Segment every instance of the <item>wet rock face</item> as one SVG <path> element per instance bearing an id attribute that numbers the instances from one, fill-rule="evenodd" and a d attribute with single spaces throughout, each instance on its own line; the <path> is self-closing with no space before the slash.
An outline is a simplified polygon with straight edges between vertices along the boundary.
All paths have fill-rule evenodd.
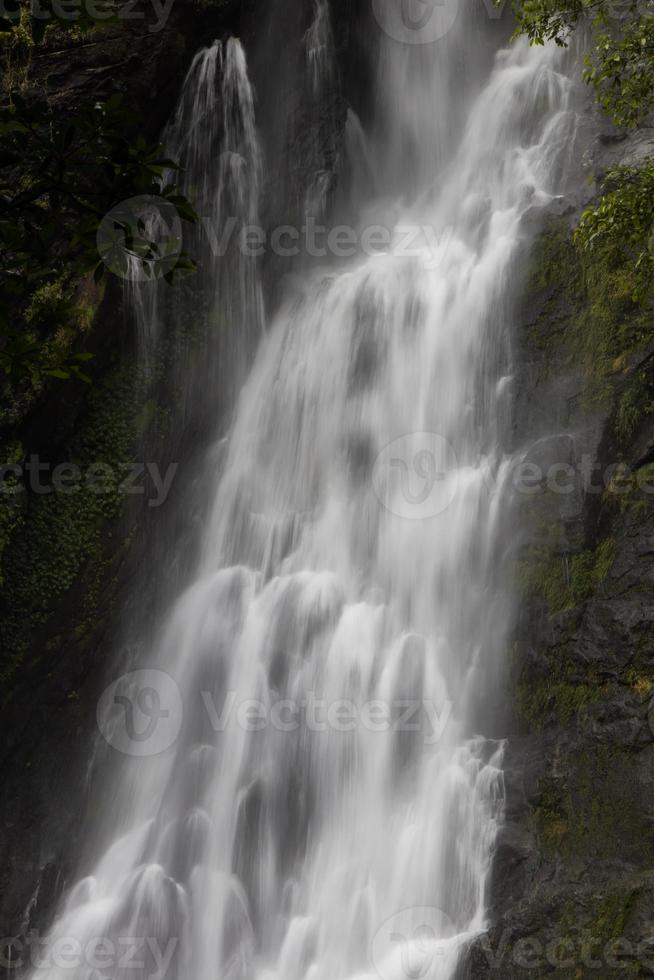
<path id="1" fill-rule="evenodd" d="M 654 632 L 651 627 L 654 577 L 654 499 L 652 473 L 652 423 L 648 408 L 638 413 L 627 435 L 619 427 L 620 407 L 643 377 L 651 378 L 650 350 L 632 350 L 599 387 L 580 351 L 579 326 L 588 295 L 574 269 L 573 251 L 553 243 L 567 241 L 575 210 L 547 221 L 536 243 L 517 317 L 517 393 L 513 449 L 521 446 L 541 475 L 538 493 L 519 502 L 525 536 L 516 558 L 516 580 L 523 594 L 506 696 L 508 744 L 506 764 L 507 822 L 500 835 L 492 882 L 493 930 L 471 952 L 461 968 L 461 978 L 576 977 L 639 977 L 654 973 Z M 621 154 L 631 152 L 621 141 Z"/>

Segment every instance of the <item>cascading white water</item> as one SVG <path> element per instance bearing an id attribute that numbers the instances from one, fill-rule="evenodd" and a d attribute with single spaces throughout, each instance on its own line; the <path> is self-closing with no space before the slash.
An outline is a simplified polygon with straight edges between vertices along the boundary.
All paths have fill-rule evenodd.
<path id="1" fill-rule="evenodd" d="M 479 736 L 474 711 L 485 666 L 498 661 L 512 616 L 501 561 L 510 504 L 502 432 L 510 369 L 509 281 L 526 211 L 557 194 L 561 163 L 575 125 L 559 50 L 518 45 L 499 53 L 493 71 L 470 108 L 457 147 L 426 172 L 440 122 L 424 119 L 429 138 L 399 203 L 394 247 L 308 274 L 276 314 L 241 393 L 214 493 L 213 513 L 196 579 L 167 617 L 148 666 L 166 672 L 178 687 L 185 720 L 173 745 L 158 754 L 125 762 L 103 856 L 69 896 L 51 937 L 148 937 L 162 951 L 175 947 L 166 976 L 204 980 L 450 979 L 463 946 L 487 925 L 486 886 L 502 804 L 502 745 Z M 414 89 L 384 106 L 375 141 L 413 96 L 416 115 L 398 128 L 420 140 L 420 117 L 444 101 L 440 91 L 431 100 L 420 86 L 442 83 L 443 71 L 432 72 L 429 50 L 419 52 L 425 70 L 398 64 L 392 78 Z M 403 138 L 390 133 L 393 174 L 379 177 L 383 187 L 398 183 Z M 112 965 L 102 976 L 161 976 L 151 955 L 140 971 Z M 90 978 L 88 966 L 72 973 L 51 965 L 48 978 Z M 412 255 L 404 247 L 406 225 L 421 229 Z M 351 118 L 358 146 L 365 137 Z"/>
<path id="2" fill-rule="evenodd" d="M 179 103 L 163 137 L 168 153 L 178 163 L 180 172 L 168 175 L 192 201 L 200 219 L 196 228 L 186 226 L 181 243 L 197 262 L 197 274 L 173 290 L 161 278 L 144 283 L 138 275 L 127 283 L 129 304 L 133 308 L 145 359 L 151 358 L 163 340 L 185 333 L 197 342 L 178 346 L 177 376 L 169 381 L 177 384 L 185 402 L 177 406 L 180 417 L 197 415 L 196 391 L 202 385 L 212 414 L 233 402 L 244 375 L 248 355 L 261 335 L 264 313 L 256 259 L 234 245 L 242 227 L 259 225 L 258 207 L 261 188 L 261 159 L 254 118 L 254 97 L 248 77 L 244 51 L 239 41 L 231 38 L 224 45 L 218 42 L 195 56 L 185 81 Z M 162 217 L 166 218 L 168 210 L 163 202 Z M 198 343 L 203 345 L 198 365 Z M 220 390 L 215 381 L 220 373 Z"/>

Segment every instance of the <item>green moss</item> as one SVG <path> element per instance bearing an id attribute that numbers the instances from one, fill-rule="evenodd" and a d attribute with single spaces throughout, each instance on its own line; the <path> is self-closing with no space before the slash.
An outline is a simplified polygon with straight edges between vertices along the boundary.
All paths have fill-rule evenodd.
<path id="1" fill-rule="evenodd" d="M 652 494 L 652 488 L 654 488 L 654 464 L 649 464 L 633 471 L 625 464 L 621 464 L 616 470 L 605 494 L 605 499 L 616 502 L 621 512 L 628 512 L 636 516 L 647 512 L 651 504 Z"/>
<path id="2" fill-rule="evenodd" d="M 646 348 L 654 338 L 654 319 L 651 308 L 635 299 L 636 273 L 631 260 L 618 261 L 608 253 L 601 252 L 590 259 L 579 244 L 575 246 L 567 219 L 551 217 L 534 243 L 526 278 L 526 306 L 538 310 L 530 329 L 530 343 L 540 350 L 559 353 L 563 360 L 582 369 L 586 383 L 584 399 L 588 407 L 611 402 L 617 381 L 623 386 L 627 377 L 627 390 L 622 392 L 616 414 L 616 430 L 621 440 L 630 439 L 643 415 L 651 413 L 654 403 L 654 386 L 649 370 L 643 370 L 637 378 L 628 378 L 629 366 L 637 352 Z"/>
<path id="3" fill-rule="evenodd" d="M 575 254 L 567 221 L 561 218 L 550 217 L 546 222 L 532 249 L 526 280 L 529 292 L 549 289 L 553 287 L 560 289 L 562 284 L 566 284 L 570 273 L 574 268 L 574 262 L 570 263 Z"/>
<path id="4" fill-rule="evenodd" d="M 578 307 L 571 335 L 571 349 L 575 360 L 583 366 L 588 386 L 588 395 L 595 400 L 610 397 L 613 381 L 624 373 L 631 355 L 652 338 L 651 316 L 633 297 L 635 285 L 633 268 L 627 265 L 615 267 L 606 259 L 597 259 L 592 262 L 585 260 L 583 268 L 583 289 L 579 297 Z"/>
<path id="5" fill-rule="evenodd" d="M 562 980 L 578 980 L 585 977 L 598 976 L 604 978 L 638 978 L 646 975 L 640 963 L 634 958 L 620 959 L 620 966 L 614 966 L 612 957 L 620 952 L 620 941 L 624 942 L 629 923 L 643 893 L 643 889 L 639 887 L 624 887 L 607 893 L 593 896 L 590 906 L 586 899 L 582 902 L 566 901 L 557 917 L 557 931 L 564 954 L 571 949 L 579 953 L 579 963 L 568 969 L 557 969 L 556 974 Z M 632 952 L 636 952 L 638 941 L 628 944 Z M 611 960 L 606 956 L 609 951 L 612 955 Z"/>
<path id="6" fill-rule="evenodd" d="M 84 576 L 85 584 L 77 613 L 79 621 L 94 620 L 102 614 L 99 606 L 102 583 L 111 551 L 117 545 L 106 541 L 106 524 L 120 515 L 125 502 L 120 486 L 125 477 L 125 467 L 134 457 L 140 387 L 136 373 L 119 367 L 99 385 L 89 392 L 85 425 L 69 447 L 68 461 L 79 468 L 82 477 L 69 492 L 54 492 L 49 482 L 52 474 L 44 474 L 40 481 L 50 492 L 23 492 L 29 499 L 29 510 L 22 518 L 20 541 L 11 534 L 5 544 L 1 567 L 5 583 L 5 615 L 0 622 L 0 634 L 3 652 L 1 674 L 5 680 L 26 653 L 35 630 L 47 622 L 61 597 Z M 96 462 L 107 467 L 103 485 L 99 486 L 83 477 Z"/>
<path id="7" fill-rule="evenodd" d="M 604 690 L 603 686 L 586 683 L 570 683 L 563 681 L 545 681 L 538 684 L 521 687 L 518 692 L 519 704 L 522 715 L 533 727 L 540 727 L 551 714 L 559 723 L 565 725 L 578 713 L 581 708 L 600 699 Z"/>
<path id="8" fill-rule="evenodd" d="M 654 689 L 654 679 L 650 672 L 639 670 L 632 667 L 627 672 L 626 677 L 626 681 L 630 688 L 638 697 L 642 701 L 647 701 L 651 696 Z"/>
<path id="9" fill-rule="evenodd" d="M 615 542 L 613 538 L 607 538 L 593 551 L 586 551 L 572 558 L 570 569 L 570 590 L 574 603 L 578 604 L 590 596 L 606 578 L 615 560 Z"/>
<path id="10" fill-rule="evenodd" d="M 594 551 L 585 551 L 569 559 L 564 555 L 553 556 L 547 545 L 540 545 L 532 549 L 528 558 L 517 563 L 516 578 L 519 590 L 525 595 L 540 596 L 546 600 L 550 613 L 554 614 L 577 606 L 589 598 L 607 576 L 615 558 L 615 541 L 608 537 Z"/>
<path id="11" fill-rule="evenodd" d="M 517 685 L 517 703 L 521 715 L 531 727 L 540 728 L 549 720 L 553 720 L 562 725 L 567 725 L 584 706 L 597 702 L 606 694 L 606 684 L 591 671 L 585 670 L 568 658 L 563 651 L 556 650 L 547 657 L 543 673 L 525 675 Z"/>
<path id="12" fill-rule="evenodd" d="M 76 430 L 58 452 L 49 473 L 42 475 L 41 484 L 50 485 L 53 467 L 64 460 L 78 468 L 81 475 L 74 492 L 37 493 L 27 490 L 0 495 L 0 576 L 4 576 L 3 605 L 0 615 L 0 678 L 6 683 L 28 653 L 33 656 L 35 640 L 42 637 L 37 653 L 47 664 L 70 642 L 83 646 L 111 613 L 111 603 L 120 585 L 120 565 L 138 530 L 122 485 L 138 454 L 138 447 L 147 444 L 149 459 L 156 459 L 170 432 L 173 415 L 170 407 L 178 393 L 171 381 L 181 360 L 192 364 L 205 356 L 207 334 L 215 324 L 207 318 L 187 319 L 166 337 L 158 353 L 145 365 L 124 364 L 119 355 L 101 380 L 89 388 Z M 21 463 L 27 451 L 19 443 L 4 446 L 4 461 Z M 98 486 L 86 477 L 95 463 L 107 467 Z M 162 405 L 157 394 L 162 391 L 167 402 Z M 92 329 L 107 329 L 106 323 Z"/>
<path id="13" fill-rule="evenodd" d="M 24 316 L 27 323 L 34 326 L 40 326 L 53 321 L 57 322 L 61 320 L 63 312 L 68 312 L 68 304 L 70 297 L 70 287 L 65 277 L 62 276 L 55 280 L 46 283 L 35 290 L 25 311 Z"/>
<path id="14" fill-rule="evenodd" d="M 559 798 L 557 790 L 554 784 L 543 781 L 540 788 L 540 797 L 538 805 L 531 815 L 530 824 L 532 828 L 539 836 L 547 848 L 558 849 L 569 833 L 569 827 L 568 816 Z"/>
<path id="15" fill-rule="evenodd" d="M 633 888 L 612 893 L 603 898 L 600 902 L 595 912 L 591 927 L 591 934 L 594 940 L 599 943 L 606 943 L 613 939 L 618 939 L 624 936 L 626 926 L 642 892 L 640 888 Z"/>
<path id="16" fill-rule="evenodd" d="M 23 522 L 23 510 L 21 494 L 21 485 L 15 471 L 8 469 L 3 472 L 0 482 L 0 585 L 4 585 L 4 579 L 2 563 L 2 556 L 13 535 L 19 531 Z M 9 467 L 19 465 L 24 455 L 23 448 L 20 442 L 13 438 L 0 445 L 0 457 L 3 461 L 2 465 Z"/>
<path id="17" fill-rule="evenodd" d="M 584 707 L 602 699 L 607 686 L 590 671 L 569 659 L 564 652 L 556 650 L 545 658 L 543 672 L 526 671 L 516 685 L 517 706 L 522 717 L 531 727 L 538 729 L 553 721 L 566 726 Z M 609 573 L 615 558 L 615 541 L 607 537 L 596 549 L 585 551 L 566 560 L 559 556 L 552 557 L 546 546 L 542 545 L 528 560 L 518 563 L 519 584 L 525 594 L 540 597 L 546 601 L 550 615 L 577 607 L 593 595 Z"/>
<path id="18" fill-rule="evenodd" d="M 554 367 L 555 355 L 559 352 L 566 360 L 568 356 L 568 336 L 572 314 L 579 292 L 580 267 L 572 243 L 567 221 L 563 218 L 550 217 L 546 222 L 542 231 L 533 244 L 525 277 L 525 312 L 528 319 L 528 339 L 530 348 L 544 353 L 542 369 L 545 374 Z"/>
<path id="19" fill-rule="evenodd" d="M 5 92 L 12 93 L 23 90 L 27 82 L 33 49 L 35 44 L 29 10 L 29 6 L 21 6 L 19 20 L 7 31 L 0 33 L 0 63 L 2 67 L 2 87 Z"/>
<path id="20" fill-rule="evenodd" d="M 29 7 L 22 6 L 17 20 L 9 30 L 0 35 L 0 46 L 4 55 L 9 51 L 22 56 L 26 57 L 35 45 L 32 28 L 32 24 Z"/>
<path id="21" fill-rule="evenodd" d="M 567 756 L 564 781 L 544 780 L 541 786 L 541 796 L 532 816 L 532 824 L 546 848 L 552 848 L 565 859 L 612 859 L 618 853 L 626 860 L 651 861 L 654 850 L 651 827 L 646 823 L 639 788 L 631 773 L 633 759 L 627 752 L 607 745 L 598 745 Z"/>
<path id="22" fill-rule="evenodd" d="M 621 395 L 617 406 L 615 422 L 615 430 L 621 444 L 627 444 L 634 436 L 643 419 L 651 415 L 654 410 L 654 378 L 648 370 L 640 369 L 635 374 L 626 390 Z"/>

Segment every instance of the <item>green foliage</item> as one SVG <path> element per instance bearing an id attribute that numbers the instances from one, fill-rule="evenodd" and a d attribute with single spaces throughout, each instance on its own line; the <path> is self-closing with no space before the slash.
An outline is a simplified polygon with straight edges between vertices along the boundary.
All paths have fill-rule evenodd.
<path id="1" fill-rule="evenodd" d="M 591 596 L 608 574 L 615 558 L 615 543 L 612 538 L 607 538 L 594 550 L 588 550 L 573 556 L 569 561 L 562 556 L 553 555 L 545 545 L 534 548 L 528 558 L 518 563 L 517 568 L 518 584 L 522 592 L 528 595 L 537 595 L 545 598 L 550 612 L 554 614 L 578 606 Z"/>
<path id="2" fill-rule="evenodd" d="M 615 431 L 621 446 L 633 437 L 642 418 L 654 410 L 654 381 L 647 352 L 654 338 L 654 318 L 639 286 L 639 274 L 632 259 L 614 241 L 601 248 L 598 240 L 585 248 L 579 232 L 571 234 L 566 218 L 549 218 L 534 244 L 527 275 L 527 294 L 531 307 L 539 311 L 531 327 L 530 344 L 543 352 L 554 367 L 566 361 L 583 369 L 586 384 L 583 399 L 588 409 L 593 410 L 600 405 L 607 410 L 616 392 Z"/>
<path id="3" fill-rule="evenodd" d="M 118 4 L 110 0 L 94 5 L 79 4 L 76 8 L 62 4 L 54 4 L 52 0 L 39 0 L 38 5 L 32 4 L 31 0 L 12 0 L 4 5 L 0 23 L 0 32 L 5 34 L 5 47 L 22 44 L 30 48 L 42 43 L 55 32 L 59 34 L 67 34 L 75 38 L 82 37 L 93 31 L 106 27 L 119 25 Z"/>
<path id="4" fill-rule="evenodd" d="M 577 314 L 572 346 L 573 351 L 583 366 L 598 395 L 603 395 L 608 376 L 625 371 L 630 354 L 651 337 L 652 325 L 648 314 L 634 298 L 635 278 L 633 269 L 629 264 L 617 265 L 609 261 L 605 253 L 583 262 L 583 289 Z"/>
<path id="5" fill-rule="evenodd" d="M 632 0 L 619 4 L 599 4 L 594 20 L 593 54 L 586 59 L 585 80 L 594 87 L 599 103 L 618 126 L 634 127 L 654 106 L 654 13 L 649 4 L 640 0 Z"/>
<path id="6" fill-rule="evenodd" d="M 648 160 L 641 168 L 625 167 L 614 169 L 606 175 L 602 188 L 603 195 L 598 205 L 585 210 L 575 234 L 575 243 L 594 260 L 600 259 L 614 269 L 629 264 L 633 267 L 633 280 L 631 294 L 634 302 L 642 302 L 650 297 L 654 283 L 654 161 Z"/>
<path id="7" fill-rule="evenodd" d="M 131 496 L 124 484 L 143 446 L 147 444 L 149 460 L 168 459 L 168 442 L 175 419 L 172 408 L 183 395 L 172 379 L 181 359 L 205 357 L 208 322 L 176 323 L 149 363 L 134 364 L 130 350 L 115 350 L 97 383 L 62 396 L 83 407 L 75 411 L 76 425 L 49 461 L 53 470 L 62 461 L 78 467 L 81 477 L 69 491 L 33 492 L 25 475 L 26 448 L 13 439 L 2 444 L 0 455 L 7 464 L 17 464 L 22 477 L 6 472 L 0 486 L 0 677 L 9 691 L 14 673 L 27 657 L 42 658 L 44 671 L 67 643 L 89 640 L 106 621 L 126 572 L 121 566 L 143 519 L 144 495 Z M 100 312 L 99 330 L 110 328 L 110 310 Z M 95 467 L 101 467 L 98 483 L 89 478 Z M 52 471 L 41 479 L 44 487 L 51 486 Z M 190 289 L 191 281 L 183 279 L 175 288 Z"/>
<path id="8" fill-rule="evenodd" d="M 651 415 L 654 411 L 654 379 L 646 369 L 641 369 L 636 372 L 631 384 L 619 399 L 615 421 L 615 431 L 622 444 L 628 443 L 635 434 L 641 420 Z"/>
<path id="9" fill-rule="evenodd" d="M 567 45 L 573 30 L 580 25 L 590 26 L 591 52 L 587 57 L 583 78 L 595 88 L 597 100 L 618 125 L 635 126 L 654 105 L 654 14 L 646 0 L 624 0 L 619 4 L 610 0 L 514 0 L 514 8 L 518 24 L 517 33 L 526 35 L 533 44 L 543 44 L 547 41 L 553 41 L 562 47 Z"/>
<path id="10" fill-rule="evenodd" d="M 131 260 L 148 276 L 163 275 L 170 282 L 175 271 L 193 269 L 192 262 L 177 246 L 173 263 L 169 255 L 170 240 L 162 246 L 140 219 L 104 218 L 124 202 L 139 196 L 158 199 L 190 223 L 197 217 L 174 183 L 175 163 L 167 159 L 161 146 L 148 144 L 141 136 L 133 137 L 139 122 L 118 93 L 105 102 L 85 107 L 61 119 L 46 102 L 27 102 L 15 94 L 10 105 L 0 110 L 0 317 L 0 369 L 12 384 L 26 380 L 37 386 L 43 377 L 88 379 L 82 367 L 91 354 L 73 350 L 81 325 L 75 297 L 80 281 L 92 272 L 97 283 L 106 273 L 106 262 L 115 268 L 117 254 L 125 268 Z M 103 219 L 120 244 L 99 256 L 97 240 L 98 229 Z"/>
<path id="11" fill-rule="evenodd" d="M 649 0 L 513 0 L 518 24 L 517 33 L 526 35 L 533 44 L 541 44 L 551 40 L 565 47 L 576 27 L 582 26 L 588 31 L 590 52 L 585 59 L 584 80 L 594 88 L 597 102 L 617 126 L 634 127 L 654 108 L 654 10 Z M 575 237 L 576 243 L 596 259 L 599 252 L 605 253 L 613 266 L 628 263 L 634 268 L 633 298 L 639 302 L 651 298 L 654 279 L 654 258 L 652 252 L 652 237 L 654 230 L 654 161 L 648 160 L 639 168 L 623 167 L 612 170 L 605 178 L 599 203 L 585 212 Z"/>

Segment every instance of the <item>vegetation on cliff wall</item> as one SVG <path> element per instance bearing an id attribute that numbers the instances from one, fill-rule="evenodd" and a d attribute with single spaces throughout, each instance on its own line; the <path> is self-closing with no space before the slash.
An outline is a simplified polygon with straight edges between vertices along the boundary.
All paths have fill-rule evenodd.
<path id="1" fill-rule="evenodd" d="M 527 35 L 532 43 L 541 44 L 553 39 L 558 45 L 566 45 L 576 30 L 589 50 L 585 60 L 584 78 L 593 87 L 598 104 L 617 126 L 632 129 L 642 122 L 654 108 L 654 11 L 649 4 L 634 0 L 616 3 L 611 0 L 514 0 L 514 8 L 518 21 L 518 31 Z M 636 167 L 618 167 L 603 175 L 600 200 L 584 213 L 575 234 L 576 243 L 590 258 L 594 266 L 629 267 L 630 293 L 636 300 L 651 300 L 654 281 L 654 160 L 647 158 Z"/>
<path id="2" fill-rule="evenodd" d="M 3 141 L 0 175 L 0 366 L 9 385 L 38 385 L 47 377 L 67 380 L 72 376 L 88 380 L 80 365 L 93 355 L 75 349 L 76 342 L 88 322 L 75 304 L 80 282 L 91 272 L 99 283 L 108 264 L 124 270 L 131 259 L 148 275 L 157 276 L 166 256 L 141 219 L 109 214 L 124 202 L 139 196 L 163 198 L 175 207 L 179 216 L 194 222 L 195 214 L 170 177 L 176 167 L 159 145 L 148 145 L 139 132 L 138 118 L 125 105 L 119 93 L 102 104 L 92 103 L 61 119 L 45 100 L 29 101 L 12 92 L 10 104 L 0 111 L 0 136 Z M 190 267 L 190 260 L 182 255 L 165 274 L 170 278 L 176 270 Z M 98 250 L 98 229 L 107 223 L 106 249 Z"/>
<path id="3" fill-rule="evenodd" d="M 509 794 L 509 812 L 517 815 L 512 864 L 498 890 L 506 902 L 503 925 L 518 944 L 522 940 L 562 951 L 555 974 L 563 978 L 650 976 L 651 911 L 653 898 L 654 822 L 651 799 L 651 769 L 654 744 L 654 644 L 650 625 L 654 580 L 651 545 L 654 528 L 654 343 L 652 231 L 654 226 L 653 161 L 601 171 L 601 161 L 614 156 L 597 143 L 588 160 L 600 159 L 597 196 L 581 216 L 573 210 L 547 218 L 535 244 L 524 284 L 524 326 L 519 343 L 530 390 L 521 405 L 527 419 L 519 434 L 528 440 L 544 433 L 551 438 L 551 459 L 574 475 L 569 496 L 545 480 L 522 509 L 527 538 L 515 570 L 523 601 L 514 650 L 510 697 L 516 716 L 508 763 L 519 771 L 519 791 Z M 599 109 L 612 117 L 611 148 L 630 149 L 629 131 L 652 109 L 654 60 L 651 13 L 640 4 L 619 4 L 627 19 L 611 20 L 610 4 L 554 0 L 517 0 L 519 25 L 536 43 L 552 37 L 566 44 L 573 27 L 584 25 L 583 37 L 591 39 L 585 79 L 596 88 Z M 526 975 L 509 956 L 495 976 L 510 980 Z M 530 976 L 550 976 L 550 963 Z M 643 43 L 631 44 L 640 29 Z"/>
<path id="4" fill-rule="evenodd" d="M 74 22 L 30 16 L 30 5 L 21 1 L 0 25 L 0 66 L 3 72 L 0 116 L 0 330 L 0 575 L 2 582 L 0 676 L 11 694 L 10 677 L 36 642 L 40 657 L 63 657 L 66 637 L 105 620 L 116 569 L 131 535 L 131 523 L 116 523 L 126 512 L 127 501 L 120 487 L 146 428 L 141 419 L 142 405 L 152 399 L 153 365 L 147 377 L 134 365 L 134 343 L 123 330 L 119 291 L 106 270 L 125 271 L 129 261 L 143 274 L 171 278 L 194 266 L 173 241 L 174 262 L 169 261 L 164 248 L 171 243 L 148 229 L 138 210 L 121 209 L 124 201 L 165 200 L 182 220 L 195 222 L 195 212 L 176 187 L 178 169 L 160 145 L 146 138 L 143 117 L 118 89 L 126 79 L 115 75 L 97 90 L 97 55 L 121 38 L 135 46 L 140 36 L 114 21 L 94 24 L 80 8 Z M 58 466 L 72 467 L 83 475 L 75 487 L 56 494 L 51 486 L 36 492 L 28 475 L 35 451 L 51 472 Z M 93 50 L 87 84 L 79 84 L 79 67 L 69 87 L 50 71 L 48 58 L 62 52 L 75 71 L 78 50 Z M 96 467 L 102 468 L 106 477 L 100 490 L 85 478 Z M 55 622 L 59 606 L 73 601 L 65 622 Z M 98 229 L 105 231 L 99 247 Z"/>

